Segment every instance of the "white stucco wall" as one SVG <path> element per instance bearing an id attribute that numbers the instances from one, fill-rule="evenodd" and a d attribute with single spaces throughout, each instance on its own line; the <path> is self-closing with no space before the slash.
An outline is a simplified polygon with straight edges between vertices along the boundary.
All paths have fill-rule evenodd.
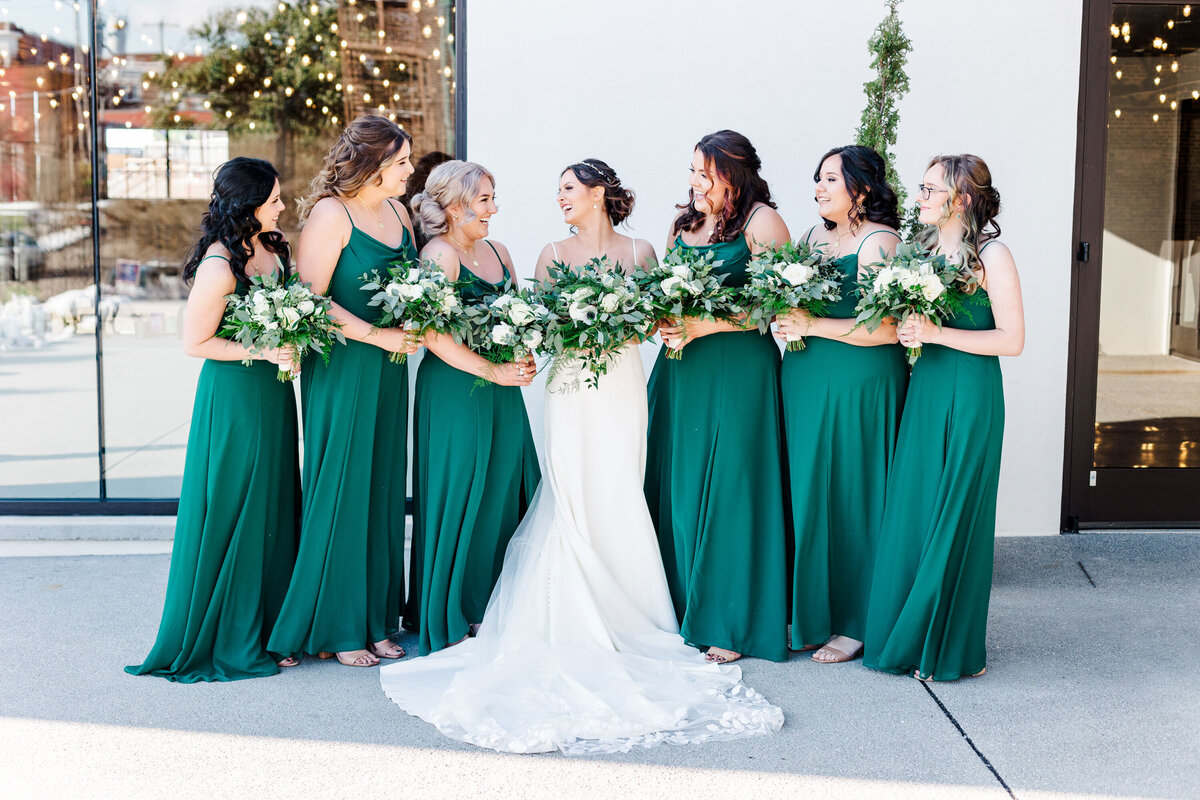
<path id="1" fill-rule="evenodd" d="M 592 155 L 607 160 L 639 195 L 630 230 L 662 249 L 674 204 L 686 198 L 687 169 L 694 143 L 706 132 L 729 127 L 746 134 L 756 146 L 783 216 L 796 236 L 817 221 L 811 193 L 814 161 L 830 146 L 850 143 L 863 106 L 862 83 L 871 77 L 865 43 L 885 10 L 879 0 L 844 0 L 838 3 L 605 0 L 522 0 L 515 2 L 471 2 L 468 13 L 468 154 L 496 173 L 501 211 L 492 224 L 493 237 L 508 244 L 521 275 L 529 275 L 542 245 L 567 234 L 553 199 L 560 168 Z M 1008 416 L 997 531 L 1009 534 L 1056 534 L 1061 496 L 1081 6 L 1080 2 L 910 0 L 901 7 L 906 31 L 915 44 L 908 70 L 913 88 L 903 103 L 898 158 L 905 186 L 918 184 L 930 154 L 971 151 L 987 159 L 1005 205 L 1000 221 L 1022 274 L 1027 322 L 1026 353 L 1004 362 Z M 526 392 L 532 425 L 540 435 L 542 403 L 540 386 Z"/>

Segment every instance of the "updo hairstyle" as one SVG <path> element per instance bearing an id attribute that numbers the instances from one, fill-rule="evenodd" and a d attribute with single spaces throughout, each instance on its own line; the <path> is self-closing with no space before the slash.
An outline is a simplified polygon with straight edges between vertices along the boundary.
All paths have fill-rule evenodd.
<path id="1" fill-rule="evenodd" d="M 411 205 L 415 218 L 415 223 L 429 240 L 448 231 L 452 226 L 446 210 L 457 205 L 462 207 L 465 215 L 463 222 L 470 222 L 477 217 L 470 208 L 470 204 L 478 194 L 484 177 L 489 179 L 495 187 L 495 179 L 491 172 L 477 163 L 458 160 L 449 160 L 433 168 L 428 177 L 423 191 L 412 198 Z"/>
<path id="2" fill-rule="evenodd" d="M 586 158 L 565 168 L 559 176 L 571 170 L 582 185 L 590 188 L 603 187 L 603 199 L 605 211 L 614 227 L 628 218 L 634 208 L 635 198 L 633 191 L 623 187 L 614 169 L 602 160 L 591 158 Z"/>

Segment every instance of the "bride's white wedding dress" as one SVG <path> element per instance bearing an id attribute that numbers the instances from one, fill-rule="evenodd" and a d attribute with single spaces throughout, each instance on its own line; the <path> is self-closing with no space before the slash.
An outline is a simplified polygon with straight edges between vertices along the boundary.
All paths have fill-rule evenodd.
<path id="1" fill-rule="evenodd" d="M 596 388 L 569 389 L 580 373 L 566 368 L 547 389 L 545 408 L 545 455 L 542 481 L 529 510 L 508 547 L 501 574 L 476 637 L 433 654 L 381 668 L 381 684 L 386 694 L 406 711 L 429 722 L 449 737 L 503 752 L 561 751 L 569 753 L 624 752 L 637 745 L 697 742 L 769 733 L 783 726 L 783 712 L 742 682 L 738 666 L 711 664 L 680 638 L 653 527 L 642 492 L 646 445 L 647 405 L 644 373 L 636 344 L 621 350 Z"/>

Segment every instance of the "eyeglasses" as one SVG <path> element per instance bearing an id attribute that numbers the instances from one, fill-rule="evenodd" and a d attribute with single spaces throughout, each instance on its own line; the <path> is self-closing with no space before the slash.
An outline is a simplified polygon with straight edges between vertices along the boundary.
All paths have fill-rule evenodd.
<path id="1" fill-rule="evenodd" d="M 949 189 L 940 189 L 922 184 L 918 187 L 918 195 L 921 200 L 926 200 L 930 199 L 931 195 L 935 193 L 949 192 Z"/>

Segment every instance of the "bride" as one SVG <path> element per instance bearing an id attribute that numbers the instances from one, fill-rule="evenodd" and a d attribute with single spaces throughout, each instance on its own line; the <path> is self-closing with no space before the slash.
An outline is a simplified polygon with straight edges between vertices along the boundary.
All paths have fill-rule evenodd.
<path id="1" fill-rule="evenodd" d="M 739 667 L 709 663 L 680 637 L 653 526 L 643 497 L 647 415 L 645 378 L 636 342 L 623 346 L 596 388 L 566 389 L 578 382 L 580 366 L 561 370 L 546 390 L 544 476 L 530 508 L 508 547 L 500 576 L 476 637 L 425 657 L 386 666 L 381 671 L 382 690 L 404 710 L 435 725 L 446 736 L 503 752 L 621 752 L 666 741 L 679 744 L 762 734 L 781 728 L 783 712 L 740 681 Z M 543 250 L 536 269 L 540 279 L 553 261 L 578 266 L 599 255 L 628 271 L 655 258 L 649 243 L 618 234 L 612 229 L 632 212 L 633 195 L 605 162 L 589 158 L 562 171 L 557 199 L 565 220 L 576 234 Z"/>

